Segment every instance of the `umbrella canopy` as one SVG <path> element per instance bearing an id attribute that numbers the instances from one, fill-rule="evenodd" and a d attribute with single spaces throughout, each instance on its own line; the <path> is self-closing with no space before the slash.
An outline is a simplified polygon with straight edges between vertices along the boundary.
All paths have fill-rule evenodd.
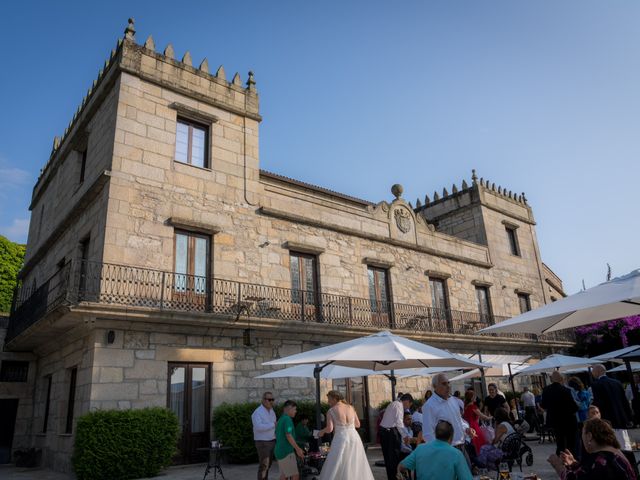
<path id="1" fill-rule="evenodd" d="M 556 370 L 565 371 L 581 367 L 590 365 L 594 363 L 593 359 L 555 354 L 552 354 L 539 362 L 523 369 L 518 372 L 519 375 L 524 375 L 537 374 L 543 372 Z"/>
<path id="2" fill-rule="evenodd" d="M 528 312 L 513 318 L 481 330 L 478 332 L 531 333 L 538 334 L 600 322 L 640 314 L 640 268 L 628 274 Z"/>
<path id="3" fill-rule="evenodd" d="M 382 331 L 368 336 L 335 344 L 263 363 L 265 365 L 303 364 L 336 365 L 379 371 L 395 370 L 408 368 L 439 367 L 473 368 L 486 365 L 466 357 L 411 340 L 401 336 L 395 335 L 388 331 Z"/>
<path id="4" fill-rule="evenodd" d="M 437 373 L 442 373 L 446 372 L 457 371 L 461 368 L 451 367 L 432 367 L 430 368 L 425 368 L 407 369 L 395 370 L 395 375 L 401 378 L 418 377 L 427 376 L 431 376 Z"/>
<path id="5" fill-rule="evenodd" d="M 449 379 L 450 382 L 453 382 L 466 379 L 471 378 L 481 377 L 481 373 L 480 369 L 474 369 L 456 376 L 453 376 L 455 377 Z"/>
<path id="6" fill-rule="evenodd" d="M 625 372 L 627 371 L 626 365 L 621 365 L 619 366 L 611 369 L 607 371 L 608 373 Z M 631 370 L 635 372 L 640 371 L 640 362 L 631 362 Z"/>
<path id="7" fill-rule="evenodd" d="M 370 370 L 346 367 L 334 365 L 329 365 L 320 371 L 320 378 L 327 379 L 338 379 L 354 377 L 360 377 L 378 374 L 382 373 Z M 298 365 L 271 372 L 255 377 L 260 379 L 279 378 L 291 377 L 314 378 L 314 365 L 310 364 Z"/>
<path id="8" fill-rule="evenodd" d="M 621 361 L 625 359 L 629 355 L 631 356 L 640 354 L 640 345 L 634 345 L 596 356 L 595 355 L 592 359 L 597 362 L 612 361 Z"/>

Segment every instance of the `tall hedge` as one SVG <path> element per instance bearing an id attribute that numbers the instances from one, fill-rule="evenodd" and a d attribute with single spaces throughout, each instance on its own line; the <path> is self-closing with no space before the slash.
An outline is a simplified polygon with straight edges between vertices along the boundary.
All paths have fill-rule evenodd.
<path id="1" fill-rule="evenodd" d="M 176 452 L 179 432 L 178 421 L 174 413 L 164 408 L 144 408 L 146 409 L 98 411 L 84 415 L 78 419 L 74 450 L 72 461 L 78 480 L 121 480 L 155 476 L 164 468 L 170 465 Z"/>
<path id="2" fill-rule="evenodd" d="M 229 452 L 229 461 L 236 463 L 252 463 L 257 461 L 257 454 L 254 443 L 251 416 L 259 404 L 257 401 L 247 403 L 231 404 L 225 403 L 214 409 L 212 422 L 214 430 L 214 437 L 233 449 Z M 310 420 L 312 426 L 315 422 L 315 401 L 298 401 L 297 406 L 298 417 L 302 414 L 306 414 Z M 282 407 L 276 404 L 275 409 L 278 419 L 282 414 Z M 321 410 L 325 415 L 329 407 L 327 403 L 321 403 Z M 297 417 L 294 422 L 298 421 Z"/>
<path id="3" fill-rule="evenodd" d="M 13 291 L 16 284 L 17 274 L 22 266 L 25 252 L 25 246 L 15 243 L 0 235 L 0 312 L 10 312 L 13 295 Z"/>

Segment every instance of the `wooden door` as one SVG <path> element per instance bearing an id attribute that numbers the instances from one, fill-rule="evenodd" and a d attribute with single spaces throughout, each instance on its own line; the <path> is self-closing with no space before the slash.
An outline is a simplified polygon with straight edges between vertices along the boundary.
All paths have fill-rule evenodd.
<path id="1" fill-rule="evenodd" d="M 174 463 L 192 463 L 202 461 L 205 456 L 196 449 L 208 446 L 210 437 L 210 408 L 211 404 L 210 365 L 203 363 L 170 363 L 168 379 L 168 408 L 174 412 L 178 418 L 179 427 L 181 433 L 178 445 L 179 453 L 174 459 Z"/>

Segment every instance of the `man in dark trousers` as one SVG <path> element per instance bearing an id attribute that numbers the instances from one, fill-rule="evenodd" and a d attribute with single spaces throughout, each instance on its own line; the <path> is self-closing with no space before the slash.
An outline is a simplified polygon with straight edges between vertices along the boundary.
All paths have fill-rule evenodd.
<path id="1" fill-rule="evenodd" d="M 638 473 L 635 457 L 631 450 L 631 443 L 627 429 L 632 425 L 632 414 L 631 409 L 626 397 L 623 385 L 618 381 L 606 376 L 606 370 L 604 366 L 600 364 L 592 367 L 592 375 L 595 380 L 592 385 L 593 401 L 593 405 L 597 406 L 601 413 L 601 418 L 610 422 L 614 430 L 616 437 L 620 443 L 622 452 L 634 467 L 637 475 Z"/>
<path id="2" fill-rule="evenodd" d="M 553 429 L 557 447 L 555 451 L 557 456 L 566 449 L 568 449 L 576 456 L 575 448 L 577 432 L 577 416 L 578 406 L 574 400 L 571 391 L 563 385 L 564 377 L 560 372 L 554 371 L 551 376 L 552 384 L 545 387 L 542 393 L 540 405 L 547 413 L 546 421 L 547 425 Z"/>
<path id="3" fill-rule="evenodd" d="M 403 394 L 400 398 L 389 404 L 385 410 L 382 420 L 379 427 L 380 431 L 380 441 L 388 480 L 396 480 L 397 468 L 400 461 L 402 441 L 401 430 L 404 426 L 404 410 L 409 409 L 413 402 L 413 397 L 409 394 Z"/>

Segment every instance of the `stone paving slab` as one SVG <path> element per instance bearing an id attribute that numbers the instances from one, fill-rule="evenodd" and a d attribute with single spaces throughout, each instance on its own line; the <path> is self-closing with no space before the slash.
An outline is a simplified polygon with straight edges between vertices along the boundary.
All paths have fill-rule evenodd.
<path id="1" fill-rule="evenodd" d="M 0 480 L 74 480 L 75 476 L 51 471 L 46 469 L 28 469 L 5 465 L 0 465 Z M 539 444 L 537 440 L 531 440 L 526 443 L 532 448 L 534 456 L 534 463 L 532 467 L 523 467 L 523 473 L 536 472 L 542 480 L 554 480 L 558 478 L 556 474 L 546 460 L 550 454 L 555 453 L 555 444 L 547 442 Z M 199 480 L 203 478 L 205 464 L 195 464 L 194 465 L 170 467 L 158 476 L 153 478 L 160 480 Z M 226 480 L 251 480 L 256 477 L 257 463 L 247 465 L 223 465 L 223 469 Z M 382 458 L 380 450 L 375 448 L 368 451 L 367 455 L 370 461 L 375 480 L 386 480 L 384 468 L 376 467 L 374 463 Z M 276 464 L 270 471 L 269 480 L 278 480 L 279 476 Z M 208 479 L 213 479 L 211 473 Z"/>

